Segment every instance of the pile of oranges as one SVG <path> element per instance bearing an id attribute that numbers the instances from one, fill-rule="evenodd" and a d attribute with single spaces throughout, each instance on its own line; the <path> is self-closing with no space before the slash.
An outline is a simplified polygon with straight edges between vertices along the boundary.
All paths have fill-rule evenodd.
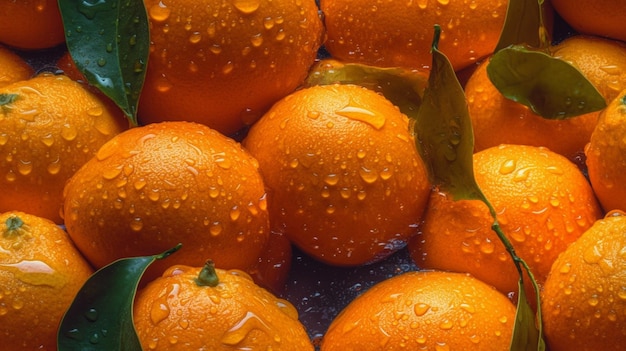
<path id="1" fill-rule="evenodd" d="M 323 55 L 342 62 L 381 67 L 399 67 L 426 76 L 430 72 L 433 25 L 441 25 L 440 50 L 447 55 L 463 86 L 474 134 L 473 170 L 476 181 L 494 208 L 501 228 L 538 283 L 540 304 L 530 303 L 540 313 L 549 350 L 618 350 L 626 339 L 626 255 L 626 185 L 626 38 L 622 29 L 626 8 L 609 0 L 548 1 L 547 22 L 560 35 L 546 51 L 578 68 L 608 103 L 603 110 L 564 120 L 547 120 L 502 95 L 490 81 L 486 68 L 504 25 L 508 1 L 421 0 L 405 2 L 362 0 L 144 0 L 150 31 L 150 54 L 138 108 L 138 125 L 131 125 L 116 104 L 88 82 L 66 51 L 64 26 L 56 0 L 0 2 L 0 333 L 8 350 L 56 350 L 58 325 L 83 283 L 96 271 L 121 258 L 159 254 L 182 243 L 180 251 L 150 266 L 139 284 L 134 310 L 134 325 L 144 350 L 248 349 L 297 350 L 509 350 L 515 319 L 518 273 L 507 250 L 492 229 L 494 220 L 485 204 L 477 200 L 457 200 L 431 183 L 427 162 L 420 156 L 408 116 L 379 92 L 354 84 L 304 85 L 308 72 Z M 402 251 L 411 262 L 410 272 L 393 272 L 336 308 L 320 338 L 313 338 L 285 285 L 303 280 L 291 269 L 295 249 L 331 273 L 358 267 L 374 267 Z"/>

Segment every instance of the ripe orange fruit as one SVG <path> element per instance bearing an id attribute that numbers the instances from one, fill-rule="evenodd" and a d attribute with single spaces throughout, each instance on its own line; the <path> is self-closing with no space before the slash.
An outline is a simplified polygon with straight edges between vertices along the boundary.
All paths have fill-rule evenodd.
<path id="1" fill-rule="evenodd" d="M 264 185 L 258 170 L 258 164 L 238 143 L 203 125 L 187 122 L 163 122 L 129 129 L 109 141 L 69 180 L 65 189 L 64 218 L 68 233 L 89 261 L 98 268 L 122 257 L 142 256 L 162 252 L 182 242 L 183 246 L 175 256 L 155 263 L 150 267 L 152 274 L 161 274 L 163 270 L 173 263 L 201 266 L 209 256 L 221 267 L 247 269 L 256 263 L 268 239 L 269 227 Z"/>
<path id="2" fill-rule="evenodd" d="M 623 350 L 623 346 L 626 341 L 626 284 L 624 252 L 626 245 L 626 214 L 620 211 L 608 212 L 604 219 L 599 220 L 561 254 L 555 262 L 545 283 L 542 294 L 543 321 L 546 339 L 551 351 L 578 350 L 582 351 L 605 350 Z"/>
<path id="3" fill-rule="evenodd" d="M 269 210 L 273 230 L 284 233 L 302 250 L 321 261 L 336 265 L 360 265 L 381 259 L 405 245 L 409 237 L 415 233 L 428 197 L 429 183 L 425 167 L 417 151 L 413 137 L 409 132 L 408 118 L 396 107 L 382 96 L 363 87 L 352 85 L 329 85 L 313 87 L 297 91 L 278 102 L 252 127 L 243 144 L 257 159 L 268 190 Z"/>
<path id="4" fill-rule="evenodd" d="M 22 212 L 12 211 L 0 214 L 0 284 L 3 288 L 0 292 L 0 336 L 2 336 L 2 348 L 6 350 L 56 350 L 56 333 L 61 319 L 78 291 L 91 274 L 92 269 L 80 254 L 64 231 L 54 223 L 46 219 Z"/>
<path id="5" fill-rule="evenodd" d="M 622 1 L 607 0 L 551 0 L 552 5 L 558 14 L 571 26 L 578 32 L 586 34 L 601 36 L 619 40 L 626 41 L 626 35 L 623 22 L 626 17 L 626 7 Z"/>
<path id="6" fill-rule="evenodd" d="M 208 264 L 203 269 L 177 265 L 166 270 L 163 275 L 150 283 L 143 289 L 138 292 L 134 308 L 134 321 L 140 341 L 145 350 L 295 350 L 312 351 L 313 347 L 303 326 L 298 319 L 298 311 L 287 301 L 276 297 L 264 289 L 256 285 L 248 275 L 242 271 L 215 269 Z"/>
<path id="7" fill-rule="evenodd" d="M 0 13 L 0 43 L 22 49 L 41 49 L 50 48 L 65 42 L 65 37 L 61 15 L 59 9 L 57 0 L 22 0 L 18 1 L 10 0 L 0 0 L 0 7 L 2 10 Z"/>
<path id="8" fill-rule="evenodd" d="M 344 350 L 357 350 L 364 351 L 373 350 L 508 350 L 511 340 L 515 315 L 515 306 L 507 298 L 492 287 L 466 274 L 432 271 L 407 272 L 378 283 L 352 301 L 332 322 L 322 341 L 321 351 Z"/>
<path id="9" fill-rule="evenodd" d="M 599 111 L 564 120 L 547 120 L 534 113 L 527 107 L 504 97 L 489 80 L 486 70 L 487 61 L 484 61 L 470 77 L 465 88 L 470 116 L 472 120 L 475 139 L 475 149 L 478 151 L 501 144 L 522 144 L 546 147 L 571 159 L 582 153 L 597 122 Z M 622 89 L 626 89 L 626 46 L 614 41 L 591 37 L 575 36 L 567 39 L 551 49 L 554 56 L 570 62 L 582 72 L 600 92 L 608 102 Z"/>
<path id="10" fill-rule="evenodd" d="M 539 284 L 543 283 L 556 257 L 571 243 L 575 240 L 601 216 L 601 210 L 586 179 L 577 166 L 564 157 L 545 148 L 519 145 L 503 145 L 484 150 L 474 155 L 474 172 L 477 183 L 496 211 L 500 227 L 515 249 L 517 255 L 526 261 Z M 506 294 L 517 293 L 517 283 L 519 276 L 509 255 L 491 227 L 494 222 L 485 204 L 478 200 L 465 200 L 455 201 L 448 195 L 436 190 L 432 193 L 419 234 L 409 242 L 411 256 L 419 267 L 469 273 Z"/>
<path id="11" fill-rule="evenodd" d="M 293 1 L 289 0 L 230 1 L 206 0 L 145 0 L 151 27 L 151 47 L 150 62 L 139 106 L 139 122 L 144 123 L 168 120 L 187 120 L 205 124 L 225 134 L 233 133 L 257 120 L 273 103 L 294 90 L 302 83 L 315 59 L 322 40 L 323 26 L 314 0 Z"/>
<path id="12" fill-rule="evenodd" d="M 31 78 L 34 74 L 33 68 L 19 56 L 12 51 L 4 47 L 0 46 L 0 87 L 19 81 Z"/>
<path id="13" fill-rule="evenodd" d="M 321 0 L 320 7 L 325 16 L 327 35 L 326 47 L 334 58 L 348 62 L 355 62 L 384 67 L 392 67 L 397 66 L 418 69 L 429 69 L 433 58 L 430 53 L 435 24 L 439 24 L 442 30 L 438 48 L 446 54 L 455 70 L 459 70 L 492 53 L 498 41 L 504 22 L 508 0 L 497 1 L 481 0 L 470 1 L 428 0 L 403 2 L 399 1 L 349 0 Z"/>
<path id="14" fill-rule="evenodd" d="M 121 111 L 106 104 L 83 86 L 62 75 L 43 74 L 31 79 L 17 82 L 0 88 L 0 188 L 2 192 L 0 199 L 0 212 L 18 210 L 50 219 L 61 224 L 60 211 L 63 203 L 62 194 L 65 183 L 85 162 L 90 159 L 105 142 L 126 128 L 127 123 Z"/>
<path id="15" fill-rule="evenodd" d="M 599 121 L 591 136 L 591 140 L 585 150 L 587 167 L 592 188 L 605 211 L 616 209 L 626 210 L 626 188 L 625 184 L 626 178 L 626 146 L 623 141 L 626 136 L 626 90 L 623 90 L 607 107 L 601 114 Z"/>

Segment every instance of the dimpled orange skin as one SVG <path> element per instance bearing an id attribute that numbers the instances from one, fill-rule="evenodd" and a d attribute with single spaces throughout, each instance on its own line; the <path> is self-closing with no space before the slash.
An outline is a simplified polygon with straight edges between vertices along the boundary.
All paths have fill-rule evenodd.
<path id="1" fill-rule="evenodd" d="M 22 80 L 30 79 L 34 74 L 33 68 L 19 56 L 7 48 L 0 46 L 0 87 Z"/>
<path id="2" fill-rule="evenodd" d="M 17 48 L 30 50 L 33 49 L 47 49 L 65 42 L 65 37 L 61 15 L 58 6 L 57 0 L 0 0 L 0 7 L 2 10 L 0 13 L 0 43 Z"/>
<path id="3" fill-rule="evenodd" d="M 384 67 L 393 67 L 398 66 L 417 69 L 429 69 L 432 59 L 430 51 L 432 43 L 435 24 L 439 24 L 442 30 L 438 48 L 444 52 L 451 62 L 455 70 L 459 70 L 492 53 L 495 48 L 503 26 L 508 0 L 480 0 L 474 1 L 448 0 L 444 1 L 432 0 L 417 1 L 331 0 L 321 0 L 320 6 L 325 15 L 325 21 L 328 37 L 325 46 L 334 58 L 348 62 L 355 62 Z"/>
<path id="4" fill-rule="evenodd" d="M 205 124 L 225 134 L 229 135 L 254 122 L 276 101 L 294 90 L 302 83 L 315 59 L 322 40 L 323 26 L 318 14 L 318 8 L 313 0 L 294 1 L 290 0 L 231 1 L 211 0 L 146 0 L 151 30 L 151 53 L 144 86 L 139 103 L 139 122 L 144 123 L 168 120 L 187 120 Z"/>
<path id="5" fill-rule="evenodd" d="M 626 89 L 616 97 L 602 113 L 598 123 L 585 150 L 589 178 L 595 193 L 606 212 L 615 209 L 626 211 L 626 147 L 623 141 L 626 134 Z"/>
<path id="6" fill-rule="evenodd" d="M 257 168 L 258 164 L 238 143 L 203 125 L 189 122 L 163 122 L 130 129 L 112 139 L 70 179 L 65 189 L 64 219 L 68 232 L 80 250 L 94 266 L 101 267 L 119 258 L 157 254 L 182 243 L 182 248 L 174 255 L 166 260 L 155 262 L 149 269 L 152 278 L 172 264 L 202 265 L 209 256 L 222 267 L 246 269 L 255 264 L 268 239 L 269 227 L 264 185 Z"/>
<path id="7" fill-rule="evenodd" d="M 488 61 L 484 61 L 470 77 L 465 88 L 475 139 L 475 150 L 478 151 L 502 144 L 522 144 L 546 147 L 571 159 L 583 153 L 584 147 L 588 143 L 599 116 L 599 111 L 564 120 L 553 120 L 545 119 L 534 113 L 527 107 L 504 97 L 489 80 L 486 70 Z M 598 90 L 608 103 L 613 99 L 620 90 L 626 88 L 626 46 L 615 41 L 585 36 L 572 36 L 550 49 L 554 56 L 569 62 L 579 69 Z"/>
<path id="8" fill-rule="evenodd" d="M 607 0 L 551 0 L 552 5 L 562 18 L 566 21 L 578 32 L 592 35 L 608 37 L 614 39 L 626 41 L 626 32 L 624 29 L 624 18 L 626 18 L 626 7 L 623 1 Z"/>
<path id="9" fill-rule="evenodd" d="M 479 152 L 474 155 L 474 172 L 477 183 L 496 211 L 499 225 L 515 249 L 517 255 L 526 261 L 539 285 L 544 282 L 554 260 L 569 244 L 573 242 L 603 214 L 589 184 L 576 165 L 565 158 L 544 148 L 516 145 L 503 145 Z M 422 268 L 467 272 L 507 294 L 518 292 L 518 274 L 508 252 L 491 228 L 493 221 L 485 204 L 478 200 L 466 200 L 454 201 L 450 196 L 438 191 L 433 191 L 419 235 L 409 241 L 409 249 L 416 264 Z"/>
<path id="10" fill-rule="evenodd" d="M 614 351 L 623 350 L 626 339 L 626 264 L 624 257 L 626 222 L 626 214 L 620 211 L 612 211 L 603 219 L 598 221 L 564 251 L 555 262 L 545 283 L 542 293 L 542 314 L 544 325 L 544 333 L 550 351 L 594 351 L 599 350 Z"/>
<path id="11" fill-rule="evenodd" d="M 86 162 L 93 156 L 104 143 L 127 128 L 128 123 L 119 109 L 106 104 L 82 85 L 62 75 L 43 74 L 31 79 L 17 82 L 0 88 L 0 95 L 13 96 L 12 101 L 0 105 L 0 187 L 2 194 L 0 198 L 0 211 L 19 210 L 50 219 L 58 223 L 63 223 L 60 214 L 63 204 L 62 192 L 66 181 Z"/>
<path id="12" fill-rule="evenodd" d="M 140 341 L 145 350 L 202 350 L 206 349 L 223 351 L 236 350 L 291 350 L 314 351 L 305 329 L 298 319 L 298 312 L 288 301 L 280 299 L 255 284 L 247 274 L 240 271 L 215 269 L 220 283 L 216 286 L 198 286 L 195 281 L 201 269 L 177 265 L 168 269 L 158 278 L 138 292 L 134 307 L 134 321 Z"/>
<path id="13" fill-rule="evenodd" d="M 416 149 L 414 140 L 409 131 L 408 118 L 387 100 L 373 91 L 355 85 L 327 85 L 300 90 L 280 101 L 252 127 L 244 142 L 245 147 L 257 158 L 268 190 L 269 208 L 272 226 L 276 231 L 283 232 L 300 248 L 318 260 L 334 265 L 353 266 L 380 260 L 404 246 L 409 237 L 414 234 L 425 207 L 430 186 L 425 167 Z"/>
<path id="14" fill-rule="evenodd" d="M 2 340 L 2 349 L 14 351 L 25 350 L 56 350 L 56 333 L 61 319 L 81 287 L 93 271 L 75 247 L 65 232 L 53 222 L 43 218 L 17 211 L 0 213 L 0 285 L 2 289 L 0 295 L 0 336 Z M 11 230 L 10 224 L 18 218 L 23 223 Z"/>
<path id="15" fill-rule="evenodd" d="M 510 300 L 492 287 L 468 275 L 457 273 L 430 271 L 420 271 L 402 274 L 381 282 L 369 289 L 350 303 L 332 322 L 322 341 L 321 351 L 382 351 L 411 350 L 508 350 L 511 340 L 515 314 L 515 308 Z"/>

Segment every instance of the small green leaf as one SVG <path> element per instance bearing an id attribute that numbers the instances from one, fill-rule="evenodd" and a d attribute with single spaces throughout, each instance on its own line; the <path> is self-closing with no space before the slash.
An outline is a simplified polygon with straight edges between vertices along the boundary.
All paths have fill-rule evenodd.
<path id="1" fill-rule="evenodd" d="M 452 195 L 455 200 L 466 199 L 485 199 L 475 180 L 473 172 L 473 152 L 474 144 L 472 127 L 464 92 L 447 57 L 437 49 L 440 31 L 440 27 L 436 25 L 432 51 L 432 66 L 427 87 L 420 107 L 415 116 L 414 131 L 417 135 L 416 142 L 424 160 L 428 166 L 431 182 L 440 189 Z"/>
<path id="2" fill-rule="evenodd" d="M 122 350 L 127 351 L 142 351 L 133 323 L 133 303 L 138 283 L 148 266 L 156 260 L 164 258 L 178 250 L 181 244 L 159 255 L 120 259 L 102 268 L 96 272 L 86 281 L 61 321 L 57 336 L 58 350 L 63 351 L 88 350 L 93 351 L 97 350 L 110 351 Z"/>
<path id="3" fill-rule="evenodd" d="M 580 71 L 570 64 L 560 59 L 552 57 L 546 53 L 529 49 L 521 45 L 517 45 L 500 50 L 494 54 L 487 66 L 487 72 L 491 81 L 504 96 L 527 106 L 535 113 L 548 119 L 564 119 L 600 110 L 607 106 L 605 99 Z"/>
<path id="4" fill-rule="evenodd" d="M 547 48 L 550 44 L 549 36 L 544 24 L 543 12 L 544 0 L 509 0 L 508 4 L 506 17 L 499 40 L 494 52 L 496 52 L 512 45 L 521 44 L 525 44 L 532 47 L 541 48 Z"/>
<path id="5" fill-rule="evenodd" d="M 518 280 L 518 292 L 519 290 L 517 305 L 515 326 L 510 347 L 510 351 L 545 351 L 545 343 L 542 336 L 541 312 L 535 313 L 529 303 L 525 291 L 523 279 Z M 538 323 L 535 323 L 536 315 L 539 319 Z M 537 298 L 538 308 L 540 308 L 539 300 Z M 534 326 L 538 324 L 538 328 Z"/>
<path id="6" fill-rule="evenodd" d="M 64 25 L 67 46 L 74 62 L 90 83 L 98 88 L 121 108 L 133 126 L 137 124 L 136 116 L 139 97 L 144 82 L 149 50 L 149 25 L 146 11 L 143 1 L 139 0 L 58 0 Z"/>
<path id="7" fill-rule="evenodd" d="M 383 68 L 361 64 L 347 63 L 342 63 L 336 60 L 331 59 L 327 59 L 319 62 L 311 71 L 305 83 L 305 86 L 319 85 L 340 83 L 343 84 L 355 84 L 365 87 L 383 94 L 386 98 L 399 107 L 402 112 L 406 114 L 414 113 L 418 110 L 424 90 L 427 84 L 428 76 L 425 72 L 409 70 L 401 68 Z"/>

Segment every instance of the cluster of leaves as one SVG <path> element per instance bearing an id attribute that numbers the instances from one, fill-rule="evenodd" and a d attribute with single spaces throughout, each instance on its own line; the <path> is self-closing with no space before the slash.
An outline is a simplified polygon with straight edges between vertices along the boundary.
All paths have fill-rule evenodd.
<path id="1" fill-rule="evenodd" d="M 524 293 L 524 270 L 528 275 L 538 297 L 538 287 L 526 263 L 516 255 L 513 247 L 499 227 L 495 211 L 475 181 L 472 168 L 473 134 L 463 90 L 446 56 L 438 48 L 440 28 L 435 25 L 432 49 L 433 61 L 429 75 L 398 68 L 380 68 L 325 60 L 313 70 L 306 85 L 341 83 L 359 84 L 381 92 L 411 118 L 417 147 L 428 166 L 432 183 L 455 198 L 482 200 L 489 208 L 494 219 L 493 228 L 507 248 L 519 273 L 519 297 L 511 350 L 545 350 L 540 310 L 534 313 Z M 580 72 L 567 63 L 550 56 L 548 35 L 543 24 L 542 1 L 509 0 L 508 16 L 495 53 L 488 64 L 488 76 L 504 96 L 526 105 L 538 114 L 551 119 L 569 118 L 605 107 L 605 101 Z M 136 125 L 137 106 L 148 62 L 149 44 L 148 20 L 142 0 L 59 0 L 69 51 L 77 66 L 90 82 L 113 100 L 127 115 L 131 125 Z M 141 350 L 132 321 L 132 305 L 138 283 L 145 270 L 154 260 L 164 258 L 178 250 L 179 246 L 158 255 L 119 260 L 95 273 L 84 286 L 62 321 L 58 335 L 59 351 L 80 349 Z"/>

